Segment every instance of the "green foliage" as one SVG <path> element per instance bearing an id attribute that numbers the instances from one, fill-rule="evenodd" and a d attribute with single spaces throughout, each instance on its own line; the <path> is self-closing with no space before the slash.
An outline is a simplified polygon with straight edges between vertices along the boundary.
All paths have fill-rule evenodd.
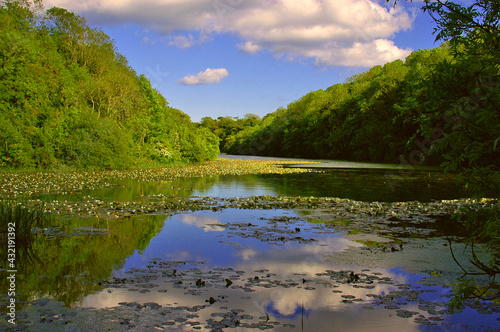
<path id="1" fill-rule="evenodd" d="M 441 114 L 445 121 L 443 137 L 434 141 L 433 149 L 446 154 L 447 158 L 442 165 L 448 170 L 461 172 L 476 196 L 483 196 L 490 192 L 498 192 L 500 188 L 500 147 L 498 143 L 500 139 L 500 50 L 500 18 L 498 14 L 500 7 L 499 1 L 479 0 L 470 6 L 466 7 L 447 1 L 428 2 L 423 8 L 430 13 L 438 25 L 436 29 L 436 39 L 448 41 L 454 61 L 441 63 L 430 79 L 429 89 L 432 93 L 430 109 Z M 425 123 L 421 130 L 430 136 L 428 127 Z"/>
<path id="2" fill-rule="evenodd" d="M 449 304 L 449 308 L 452 313 L 457 312 L 462 309 L 463 309 L 463 305 L 464 301 L 475 297 L 477 302 L 477 296 L 479 292 L 479 289 L 475 280 L 471 279 L 463 279 L 461 282 L 454 285 L 453 289 L 455 294 L 461 294 L 458 296 L 454 296 L 450 299 Z"/>
<path id="3" fill-rule="evenodd" d="M 221 136 L 220 128 L 226 119 L 220 119 L 217 127 L 207 120 L 207 127 L 224 140 L 223 151 L 230 153 L 293 157 L 322 158 L 399 163 L 401 155 L 415 148 L 413 141 L 417 139 L 423 139 L 419 129 L 419 118 L 425 111 L 421 104 L 427 99 L 424 80 L 431 76 L 437 64 L 453 57 L 447 47 L 413 52 L 404 62 L 399 60 L 369 69 L 369 71 L 352 76 L 343 84 L 336 84 L 324 90 L 313 91 L 273 113 L 268 115 L 260 122 L 252 126 L 231 131 L 226 129 Z M 434 164 L 443 161 L 435 155 L 428 158 Z"/>
<path id="4" fill-rule="evenodd" d="M 123 133 L 116 123 L 108 118 L 100 119 L 93 114 L 88 114 L 87 118 L 79 118 L 80 122 L 74 124 L 72 131 L 65 140 L 63 145 L 60 147 L 61 153 L 58 157 L 71 166 L 87 168 L 91 168 L 97 166 L 110 169 L 124 168 L 132 162 L 129 152 L 132 146 L 132 139 Z"/>
<path id="5" fill-rule="evenodd" d="M 118 53 L 110 37 L 99 30 L 89 28 L 84 18 L 61 8 L 54 7 L 43 13 L 40 1 L 18 0 L 7 0 L 0 7 L 0 123 L 3 129 L 0 133 L 0 167 L 15 168 L 56 168 L 69 166 L 75 168 L 126 168 L 147 165 L 161 165 L 185 162 L 196 162 L 215 158 L 219 150 L 215 135 L 199 129 L 186 114 L 170 107 L 164 97 L 152 87 L 146 77 L 137 75 L 129 66 L 126 59 Z"/>
<path id="6" fill-rule="evenodd" d="M 475 197 L 483 197 L 491 193 L 498 195 L 500 188 L 500 44 L 500 3 L 496 0 L 476 0 L 468 7 L 449 1 L 425 1 L 422 8 L 433 18 L 437 25 L 435 29 L 436 40 L 446 41 L 454 59 L 442 61 L 425 81 L 423 89 L 428 98 L 422 104 L 428 111 L 419 116 L 420 131 L 428 140 L 430 144 L 429 155 L 438 152 L 444 159 L 441 165 L 445 171 L 458 171 Z M 461 281 L 456 287 L 450 306 L 454 309 L 459 308 L 465 299 L 500 298 L 498 284 L 494 282 L 495 276 L 500 273 L 500 212 L 498 208 L 490 209 L 485 208 L 478 211 L 468 211 L 460 216 L 469 235 L 465 241 L 473 249 L 475 244 L 482 243 L 492 258 L 488 263 L 482 262 L 472 249 L 471 262 L 480 272 L 463 271 L 467 274 L 487 274 L 491 279 L 490 286 L 481 288 L 475 281 L 469 279 Z"/>
<path id="7" fill-rule="evenodd" d="M 227 153 L 236 153 L 229 148 L 235 145 L 234 136 L 248 128 L 253 128 L 259 125 L 261 121 L 260 117 L 258 115 L 247 113 L 244 118 L 240 119 L 231 117 L 219 117 L 215 120 L 209 117 L 202 118 L 201 127 L 205 128 L 209 131 L 213 133 L 219 138 L 221 151 Z"/>
<path id="8" fill-rule="evenodd" d="M 483 61 L 489 62 L 498 59 L 500 52 L 499 26 L 500 22 L 500 3 L 496 0 L 475 0 L 473 4 L 467 7 L 450 1 L 426 1 L 423 10 L 429 13 L 437 25 L 434 31 L 437 40 L 449 40 L 456 55 L 468 57 L 472 55 Z"/>

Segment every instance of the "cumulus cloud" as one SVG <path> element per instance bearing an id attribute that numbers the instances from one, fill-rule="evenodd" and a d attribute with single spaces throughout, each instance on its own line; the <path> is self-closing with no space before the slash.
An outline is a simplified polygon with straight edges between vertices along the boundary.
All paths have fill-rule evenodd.
<path id="1" fill-rule="evenodd" d="M 396 59 L 402 59 L 409 55 L 410 50 L 403 50 L 394 45 L 394 42 L 384 39 L 377 39 L 368 43 L 355 42 L 349 47 L 332 47 L 328 45 L 322 48 L 313 49 L 309 50 L 305 49 L 302 53 L 307 56 L 315 59 L 314 64 L 318 66 L 327 65 L 334 66 L 338 65 L 347 66 L 351 66 L 370 67 L 392 61 Z"/>
<path id="2" fill-rule="evenodd" d="M 184 85 L 195 85 L 208 84 L 217 83 L 221 81 L 225 77 L 229 75 L 228 71 L 224 68 L 220 68 L 214 69 L 209 68 L 204 71 L 200 72 L 196 75 L 190 75 L 186 76 L 177 82 Z"/>
<path id="3" fill-rule="evenodd" d="M 139 2 L 127 0 L 88 0 L 79 2 L 67 0 L 45 0 L 48 5 L 55 5 L 67 8 L 85 16 L 91 22 L 99 24 L 139 24 L 160 34 L 169 36 L 169 45 L 185 48 L 211 40 L 209 38 L 194 40 L 191 33 L 196 32 L 204 36 L 211 34 L 228 33 L 238 36 L 241 40 L 236 46 L 242 53 L 254 54 L 266 49 L 287 59 L 311 59 L 315 65 L 341 66 L 369 66 L 403 58 L 410 53 L 410 49 L 401 49 L 390 40 L 395 33 L 411 28 L 413 17 L 400 6 L 394 7 L 381 0 L 247 0 L 147 0 Z"/>

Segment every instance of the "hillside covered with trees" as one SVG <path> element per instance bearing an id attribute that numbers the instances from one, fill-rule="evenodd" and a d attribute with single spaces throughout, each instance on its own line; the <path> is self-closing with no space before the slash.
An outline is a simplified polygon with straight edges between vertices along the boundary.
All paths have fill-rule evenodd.
<path id="1" fill-rule="evenodd" d="M 219 117 L 220 127 L 228 129 L 222 133 L 215 131 L 226 143 L 220 147 L 223 152 L 235 154 L 252 154 L 274 156 L 335 159 L 382 162 L 399 162 L 399 157 L 408 150 L 408 142 L 416 137 L 419 127 L 418 120 L 425 110 L 423 106 L 427 98 L 425 86 L 425 81 L 431 73 L 433 66 L 447 59 L 451 60 L 450 50 L 446 47 L 413 52 L 404 62 L 400 60 L 374 67 L 367 71 L 350 77 L 345 83 L 333 85 L 324 90 L 313 91 L 291 103 L 285 108 L 281 108 L 263 118 L 263 120 L 240 131 L 235 120 L 233 127 L 228 125 L 229 119 Z M 226 133 L 231 131 L 236 132 L 230 136 Z M 210 121 L 204 119 L 202 126 Z"/>
<path id="2" fill-rule="evenodd" d="M 345 83 L 335 84 L 327 88 L 310 92 L 287 106 L 265 116 L 261 121 L 246 119 L 233 120 L 227 117 L 215 119 L 203 118 L 202 125 L 210 129 L 221 138 L 221 152 L 235 154 L 251 154 L 268 156 L 298 157 L 398 163 L 405 157 L 409 163 L 410 154 L 417 149 L 422 152 L 411 156 L 413 163 L 439 164 L 445 160 L 441 154 L 429 152 L 432 143 L 439 143 L 430 136 L 435 129 L 434 135 L 455 134 L 469 121 L 472 114 L 466 113 L 480 97 L 499 97 L 491 93 L 496 87 L 495 79 L 499 73 L 495 66 L 474 69 L 473 63 L 467 64 L 455 58 L 448 42 L 437 48 L 415 51 L 403 61 L 399 60 L 375 67 L 347 79 Z M 497 136 L 497 119 L 492 111 L 492 122 L 485 122 L 481 125 L 493 144 Z M 497 150 L 491 144 L 489 152 L 484 154 L 482 162 L 491 163 L 500 157 Z M 445 146 L 444 150 L 448 153 L 451 146 Z"/>
<path id="3" fill-rule="evenodd" d="M 246 127 L 241 127 L 241 121 L 226 118 L 206 119 L 201 123 L 221 137 L 221 152 L 237 154 L 399 163 L 415 165 L 441 165 L 447 170 L 463 171 L 477 188 L 498 189 L 500 164 L 500 50 L 499 15 L 500 5 L 498 1 L 480 0 L 467 8 L 450 1 L 424 2 L 423 10 L 429 13 L 436 23 L 436 40 L 443 42 L 440 47 L 415 51 L 404 60 L 397 60 L 348 78 L 345 83 L 332 85 L 324 90 L 313 91 Z"/>
<path id="4" fill-rule="evenodd" d="M 7 0 L 0 7 L 0 128 L 0 168 L 124 168 L 165 165 L 183 162 L 195 162 L 216 158 L 218 151 L 218 138 L 208 130 L 194 124 L 186 114 L 169 106 L 165 98 L 155 89 L 144 75 L 138 76 L 118 51 L 109 36 L 97 29 L 89 28 L 84 18 L 64 9 L 55 7 L 43 12 L 41 0 Z"/>

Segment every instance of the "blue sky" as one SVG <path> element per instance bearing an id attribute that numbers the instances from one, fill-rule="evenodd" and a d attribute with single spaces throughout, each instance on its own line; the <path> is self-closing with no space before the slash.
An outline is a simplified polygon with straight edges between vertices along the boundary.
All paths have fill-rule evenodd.
<path id="1" fill-rule="evenodd" d="M 400 2 L 396 8 L 382 0 L 139 0 L 45 0 L 45 7 L 59 6 L 84 16 L 92 27 L 100 28 L 114 40 L 119 52 L 127 58 L 131 67 L 139 74 L 145 74 L 168 101 L 170 105 L 188 114 L 194 122 L 204 117 L 232 116 L 243 117 L 247 112 L 263 116 L 299 98 L 308 92 L 344 82 L 347 77 L 366 70 L 374 65 L 405 58 L 412 50 L 436 47 L 432 33 L 434 25 L 429 15 L 419 10 L 423 1 Z"/>

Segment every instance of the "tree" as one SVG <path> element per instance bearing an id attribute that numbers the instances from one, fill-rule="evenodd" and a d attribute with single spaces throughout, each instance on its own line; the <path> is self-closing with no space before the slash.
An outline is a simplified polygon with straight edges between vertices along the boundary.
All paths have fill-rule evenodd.
<path id="1" fill-rule="evenodd" d="M 445 171 L 458 171 L 466 181 L 474 196 L 480 198 L 490 193 L 498 193 L 500 189 L 500 17 L 500 2 L 496 0 L 478 0 L 469 6 L 464 6 L 448 1 L 426 1 L 422 8 L 433 18 L 437 26 L 434 32 L 437 40 L 446 41 L 449 45 L 454 58 L 450 61 L 444 61 L 436 67 L 426 84 L 428 101 L 425 105 L 433 112 L 441 115 L 441 126 L 436 127 L 434 122 L 421 116 L 421 131 L 428 139 L 430 146 L 429 153 L 441 152 L 446 161 L 442 163 Z M 465 298 L 485 298 L 492 299 L 500 297 L 500 291 L 494 280 L 500 272 L 500 255 L 498 239 L 500 238 L 500 221 L 498 208 L 485 208 L 479 211 L 464 211 L 457 216 L 469 233 L 466 242 L 471 249 L 471 262 L 480 272 L 464 271 L 464 275 L 484 274 L 490 277 L 490 286 L 484 288 L 469 279 L 458 284 L 452 303 L 454 307 L 459 307 Z M 475 254 L 473 246 L 482 242 L 492 258 L 487 262 L 482 262 Z"/>
<path id="2" fill-rule="evenodd" d="M 182 162 L 195 162 L 216 158 L 218 151 L 218 142 L 215 136 L 197 128 L 186 114 L 169 106 L 165 98 L 153 88 L 145 76 L 139 76 L 129 66 L 125 57 L 118 53 L 110 37 L 101 31 L 88 27 L 85 19 L 65 9 L 54 7 L 42 14 L 41 0 L 6 0 L 0 7 L 0 126 L 0 167 L 29 168 L 55 168 L 68 166 L 78 168 L 121 168 L 165 165 Z"/>

